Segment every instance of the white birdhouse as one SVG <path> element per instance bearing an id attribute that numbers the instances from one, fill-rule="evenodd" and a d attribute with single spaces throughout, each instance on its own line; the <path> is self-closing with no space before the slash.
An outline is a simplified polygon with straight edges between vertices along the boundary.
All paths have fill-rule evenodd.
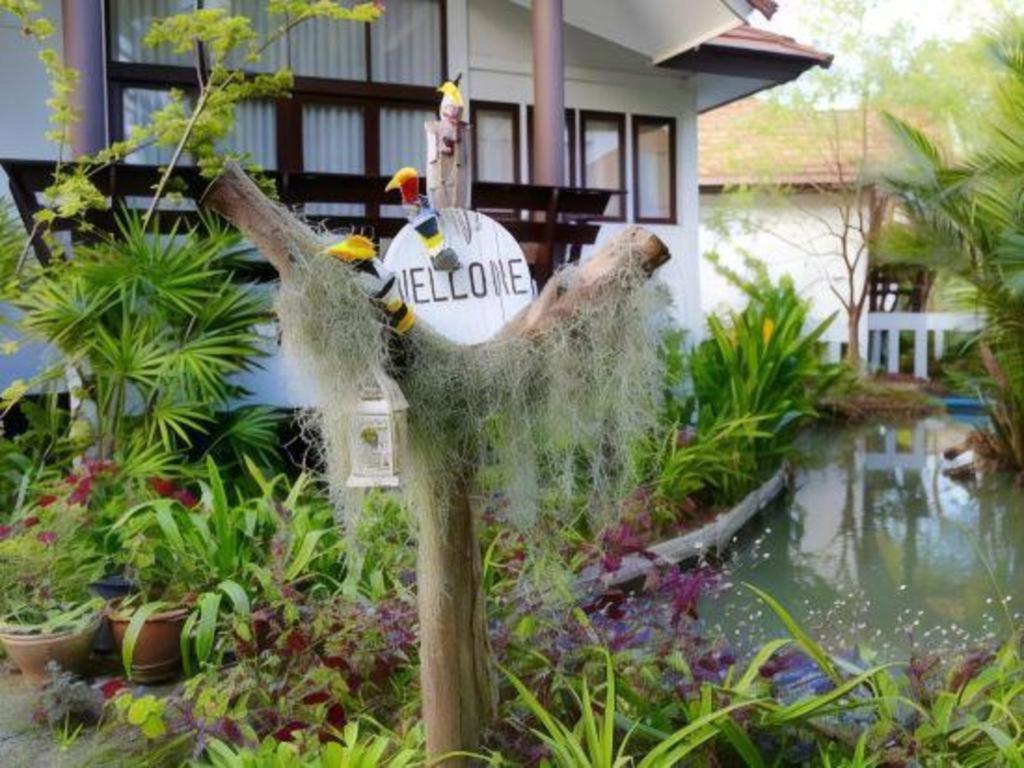
<path id="1" fill-rule="evenodd" d="M 398 487 L 401 483 L 401 457 L 405 447 L 408 405 L 397 383 L 381 372 L 373 382 L 361 387 L 357 406 L 351 420 L 349 438 L 351 471 L 346 484 L 350 487 Z"/>

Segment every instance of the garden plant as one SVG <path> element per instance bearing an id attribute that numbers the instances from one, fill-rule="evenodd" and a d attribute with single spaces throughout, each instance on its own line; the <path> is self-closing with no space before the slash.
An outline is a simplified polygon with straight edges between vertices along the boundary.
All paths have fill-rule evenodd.
<path id="1" fill-rule="evenodd" d="M 681 569 L 649 555 L 653 543 L 699 529 L 793 459 L 799 431 L 819 416 L 819 403 L 844 369 L 822 361 L 818 344 L 828 324 L 810 325 L 808 305 L 787 280 L 773 283 L 755 261 L 748 276 L 720 269 L 745 294 L 746 306 L 709 319 L 705 339 L 694 345 L 660 321 L 663 298 L 647 279 L 669 254 L 651 234 L 630 229 L 584 266 L 557 273 L 533 306 L 489 345 L 453 347 L 423 325 L 397 339 L 350 272 L 322 254 L 328 240 L 268 198 L 258 177 L 218 150 L 239 100 L 286 93 L 288 72 L 245 79 L 230 67 L 242 57 L 255 57 L 301 23 L 373 21 L 379 5 L 269 0 L 282 26 L 260 39 L 246 17 L 211 7 L 161 20 L 148 39 L 182 53 L 205 49 L 211 64 L 192 103 L 180 94 L 127 144 L 60 167 L 45 210 L 24 238 L 7 217 L 0 224 L 0 263 L 5 298 L 20 310 L 17 329 L 55 349 L 57 364 L 4 393 L 5 420 L 23 427 L 0 441 L 0 640 L 94 634 L 101 607 L 115 628 L 105 655 L 89 668 L 66 662 L 42 670 L 38 721 L 64 749 L 89 749 L 81 764 L 226 768 L 400 768 L 462 762 L 495 766 L 666 768 L 677 765 L 972 766 L 1024 764 L 1022 626 L 1004 601 L 1000 635 L 970 648 L 918 649 L 902 660 L 880 661 L 871 647 L 831 650 L 770 594 L 753 584 L 733 584 L 725 564 L 711 557 Z M 990 148 L 964 168 L 947 168 L 921 134 L 901 123 L 932 175 L 896 182 L 914 225 L 892 235 L 906 249 L 939 236 L 993 322 L 979 342 L 995 414 L 992 448 L 1020 467 L 1018 263 L 1020 179 L 1016 135 L 994 130 Z M 280 414 L 248 403 L 235 377 L 259 365 L 265 348 L 256 327 L 273 317 L 267 292 L 247 282 L 254 254 L 244 234 L 283 277 L 276 310 L 290 355 L 304 364 L 321 391 L 322 408 L 299 419 L 317 434 L 311 467 L 294 467 L 280 449 Z M 410 403 L 411 475 L 403 493 L 348 490 L 348 431 L 360 382 L 378 370 L 398 379 Z M 145 214 L 119 213 L 119 229 L 62 251 L 53 226 L 101 205 L 89 174 L 152 141 L 174 151 Z M 734 648 L 704 622 L 705 608 L 727 590 L 748 591 L 779 625 L 778 637 L 754 649 Z M 160 201 L 175 190 L 175 168 L 190 153 L 213 181 L 196 224 L 159 231 Z M 1024 114 L 1024 58 L 1020 35 L 1007 35 L 995 47 L 1007 72 L 1002 119 L 1016 126 Z M 643 583 L 614 588 L 585 574 L 613 575 L 630 553 L 653 561 Z M 33 37 L 50 34 L 33 1 L 0 2 Z M 56 78 L 58 137 L 75 117 L 60 97 L 75 81 L 45 53 Z M 47 242 L 53 260 L 37 264 L 28 248 L 35 237 Z M 124 591 L 108 603 L 94 595 L 114 582 Z M 171 639 L 161 657 L 149 655 L 159 631 Z"/>

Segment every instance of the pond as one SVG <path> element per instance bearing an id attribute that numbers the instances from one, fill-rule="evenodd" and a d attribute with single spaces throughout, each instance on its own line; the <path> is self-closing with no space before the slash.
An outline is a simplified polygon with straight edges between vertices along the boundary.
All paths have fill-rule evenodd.
<path id="1" fill-rule="evenodd" d="M 832 651 L 842 653 L 868 648 L 884 659 L 902 656 L 919 644 L 932 650 L 968 645 L 999 635 L 1024 604 L 1024 492 L 1006 476 L 988 476 L 962 484 L 942 475 L 942 450 L 963 440 L 970 426 L 943 416 L 895 426 L 819 427 L 802 438 L 793 491 L 767 509 L 739 535 L 724 567 L 731 583 L 749 582 L 769 592 Z M 701 611 L 711 629 L 725 633 L 733 646 L 743 650 L 782 633 L 782 624 L 745 589 L 735 588 L 707 600 Z"/>

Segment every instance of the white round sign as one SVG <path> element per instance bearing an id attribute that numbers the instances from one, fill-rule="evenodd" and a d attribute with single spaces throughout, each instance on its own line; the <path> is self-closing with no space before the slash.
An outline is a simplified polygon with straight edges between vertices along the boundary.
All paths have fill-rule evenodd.
<path id="1" fill-rule="evenodd" d="M 473 344 L 489 340 L 516 314 L 532 301 L 535 291 L 528 264 L 519 245 L 508 231 L 493 219 L 481 213 L 459 209 L 445 209 L 439 213 L 440 227 L 446 246 L 454 249 L 460 261 L 460 267 L 451 273 L 433 269 L 426 245 L 418 232 L 410 225 L 406 225 L 393 240 L 384 257 L 384 266 L 396 275 L 402 296 L 416 314 L 449 340 L 461 344 Z"/>

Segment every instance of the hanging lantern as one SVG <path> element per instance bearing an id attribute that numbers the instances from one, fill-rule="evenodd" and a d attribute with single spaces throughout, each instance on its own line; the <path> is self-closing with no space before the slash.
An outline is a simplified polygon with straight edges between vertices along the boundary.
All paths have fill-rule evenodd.
<path id="1" fill-rule="evenodd" d="M 349 442 L 351 471 L 346 484 L 350 487 L 397 487 L 401 484 L 400 473 L 400 460 L 405 447 L 408 405 L 397 383 L 381 372 L 374 380 L 361 387 L 358 402 L 350 424 Z"/>

